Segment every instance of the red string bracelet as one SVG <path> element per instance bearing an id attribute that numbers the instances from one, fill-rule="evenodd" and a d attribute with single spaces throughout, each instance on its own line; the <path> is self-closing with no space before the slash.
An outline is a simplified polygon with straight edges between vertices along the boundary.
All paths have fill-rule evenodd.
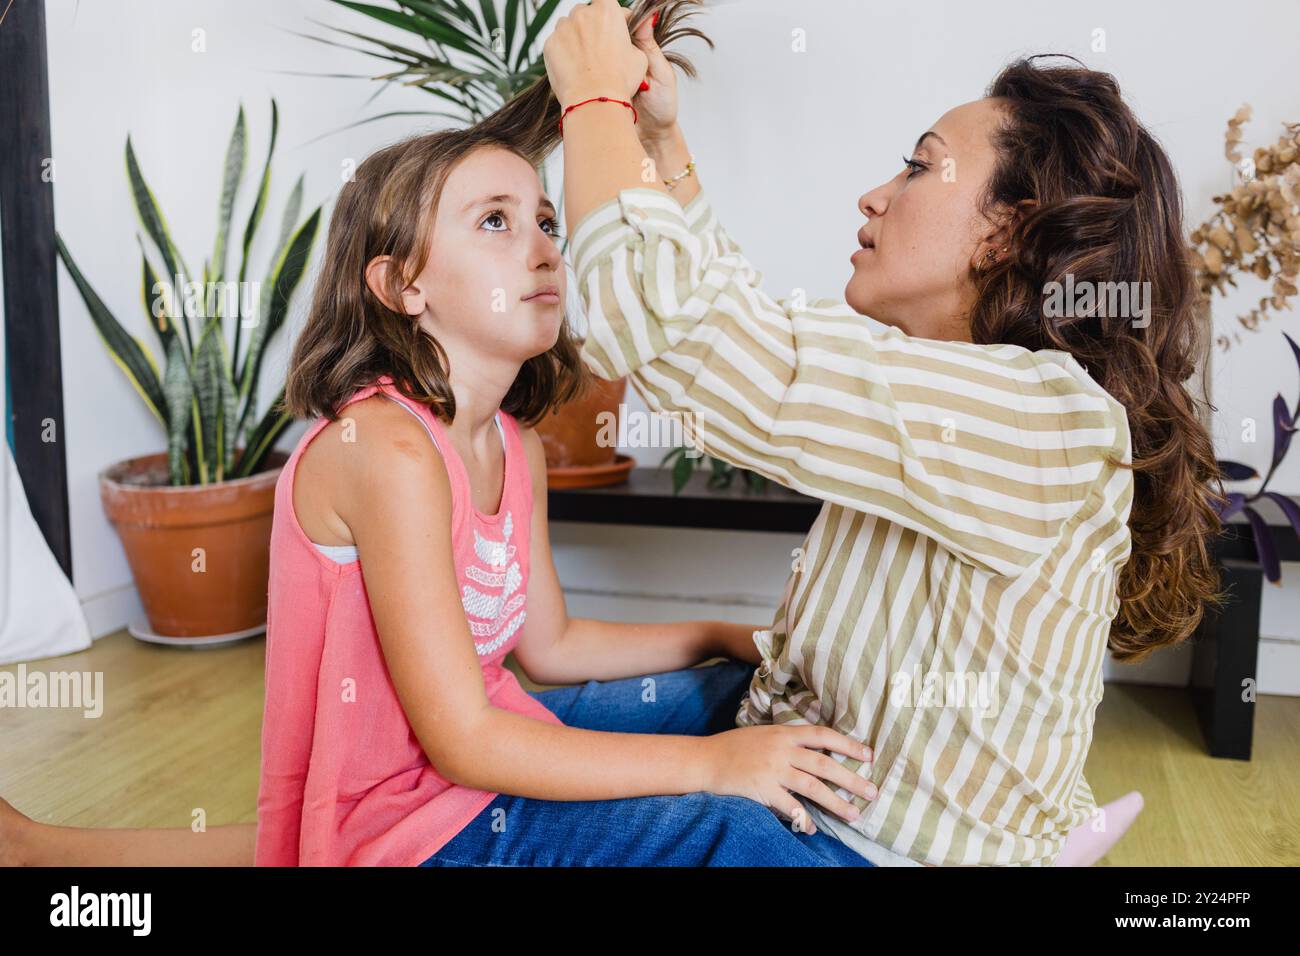
<path id="1" fill-rule="evenodd" d="M 629 102 L 605 96 L 600 96 L 585 100 L 567 107 L 563 112 L 559 120 L 558 125 L 560 137 L 563 138 L 563 122 L 568 113 L 582 105 L 592 102 L 611 102 L 620 104 L 632 110 L 634 124 L 637 122 L 638 116 L 636 108 Z"/>

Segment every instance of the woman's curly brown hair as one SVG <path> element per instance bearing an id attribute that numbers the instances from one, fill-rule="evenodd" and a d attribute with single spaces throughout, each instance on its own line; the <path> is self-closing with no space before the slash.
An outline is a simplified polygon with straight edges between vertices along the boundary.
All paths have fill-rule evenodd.
<path id="1" fill-rule="evenodd" d="M 1179 184 L 1166 154 L 1125 103 L 1113 76 L 1078 66 L 1041 66 L 1031 57 L 1013 62 L 996 77 L 986 94 L 1002 100 L 1004 121 L 992 139 L 999 156 L 982 198 L 984 213 L 1011 210 L 1004 257 L 972 271 L 977 297 L 970 321 L 973 341 L 1067 351 L 1128 411 L 1135 494 L 1129 520 L 1133 549 L 1118 581 L 1119 610 L 1111 626 L 1109 647 L 1117 660 L 1136 663 L 1156 648 L 1182 641 L 1195 631 L 1207 604 L 1220 604 L 1219 577 L 1209 546 L 1222 527 L 1214 503 L 1222 500 L 1212 440 L 1198 412 L 1198 401 L 1185 385 L 1203 364 L 1210 344 L 1198 318 L 1199 295 L 1185 241 Z M 1142 323 L 1094 308 L 1081 315 L 1050 317 L 1043 310 L 1048 283 L 1066 283 L 1067 273 L 1080 283 L 1149 282 L 1150 308 Z"/>

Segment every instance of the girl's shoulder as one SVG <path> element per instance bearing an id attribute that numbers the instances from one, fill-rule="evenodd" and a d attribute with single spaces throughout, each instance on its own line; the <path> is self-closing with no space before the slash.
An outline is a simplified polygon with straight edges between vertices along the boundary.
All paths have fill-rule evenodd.
<path id="1" fill-rule="evenodd" d="M 351 403 L 341 410 L 338 417 L 319 426 L 299 455 L 292 488 L 293 506 L 299 523 L 312 541 L 332 545 L 355 544 L 351 523 L 363 518 L 371 505 L 383 501 L 386 507 L 402 502 L 408 505 L 432 505 L 437 512 L 455 513 L 451 484 L 439 451 L 420 421 L 377 393 Z"/>
<path id="2" fill-rule="evenodd" d="M 349 489 L 371 493 L 382 490 L 400 491 L 402 485 L 432 482 L 436 490 L 450 498 L 450 482 L 442 454 L 428 427 L 422 420 L 380 393 L 349 403 L 335 419 L 326 424 L 304 452 L 300 468 L 308 465 L 308 457 L 315 456 L 312 471 L 338 490 L 341 495 L 347 495 Z"/>
<path id="3" fill-rule="evenodd" d="M 354 401 L 340 410 L 337 418 L 327 423 L 317 438 L 325 438 L 325 444 L 339 454 L 340 462 L 351 462 L 352 466 L 366 466 L 369 462 L 366 454 L 357 455 L 352 452 L 376 453 L 388 450 L 407 452 L 427 451 L 440 460 L 441 450 L 428 424 L 409 409 L 381 393 L 377 393 Z"/>

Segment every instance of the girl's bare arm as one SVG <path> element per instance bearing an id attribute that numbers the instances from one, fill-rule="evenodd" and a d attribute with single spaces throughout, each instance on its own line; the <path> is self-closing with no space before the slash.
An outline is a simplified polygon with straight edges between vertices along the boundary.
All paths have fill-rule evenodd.
<path id="1" fill-rule="evenodd" d="M 757 665 L 760 658 L 751 638 L 754 627 L 713 620 L 660 623 L 625 623 L 568 617 L 564 595 L 551 557 L 546 500 L 547 483 L 545 453 L 540 437 L 531 429 L 522 429 L 523 442 L 528 456 L 534 493 L 531 527 L 527 618 L 513 656 L 531 680 L 541 684 L 572 684 L 592 680 L 610 680 L 687 668 L 715 657 L 733 656 Z"/>
<path id="2" fill-rule="evenodd" d="M 644 735 L 600 732 L 554 725 L 492 706 L 487 697 L 480 663 L 465 616 L 455 570 L 451 533 L 451 491 L 442 459 L 420 424 L 397 408 L 357 409 L 356 441 L 338 486 L 337 511 L 352 532 L 383 653 L 401 704 L 430 761 L 447 779 L 475 788 L 544 799 L 575 800 L 692 792 L 708 788 L 703 739 L 681 735 Z"/>
<path id="3" fill-rule="evenodd" d="M 385 660 L 403 710 L 431 763 L 449 780 L 478 789 L 546 800 L 595 800 L 704 791 L 747 796 L 788 813 L 795 790 L 850 818 L 857 811 L 821 780 L 855 791 L 871 786 L 819 749 L 863 758 L 864 745 L 826 726 L 746 727 L 706 737 L 597 731 L 559 725 L 496 707 L 487 699 L 483 673 L 464 613 L 455 570 L 451 531 L 451 492 L 445 467 L 421 425 L 392 407 L 378 408 L 366 420 L 359 404 L 352 466 L 343 469 L 338 513 L 352 531 Z"/>

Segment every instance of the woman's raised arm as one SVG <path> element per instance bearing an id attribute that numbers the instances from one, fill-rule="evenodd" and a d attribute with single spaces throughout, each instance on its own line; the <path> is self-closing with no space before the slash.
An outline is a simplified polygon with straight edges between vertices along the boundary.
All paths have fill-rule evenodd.
<path id="1" fill-rule="evenodd" d="M 627 375 L 652 410 L 682 414 L 687 433 L 704 451 L 815 497 L 872 513 L 933 538 L 966 560 L 998 573 L 1015 574 L 1037 559 L 1089 502 L 1118 501 L 1125 522 L 1133 485 L 1105 459 L 1130 460 L 1127 412 L 1065 352 L 920 339 L 856 313 L 842 300 L 773 299 L 762 287 L 762 277 L 713 219 L 705 199 L 683 191 L 691 217 L 652 169 L 631 110 L 607 99 L 633 96 L 650 62 L 627 36 L 625 15 L 613 0 L 595 0 L 560 19 L 544 50 L 552 87 L 564 108 L 605 96 L 571 111 L 564 120 L 565 203 L 573 262 L 589 325 L 583 360 L 607 379 Z M 1119 542 L 1104 542 L 1105 560 L 1119 560 Z"/>

